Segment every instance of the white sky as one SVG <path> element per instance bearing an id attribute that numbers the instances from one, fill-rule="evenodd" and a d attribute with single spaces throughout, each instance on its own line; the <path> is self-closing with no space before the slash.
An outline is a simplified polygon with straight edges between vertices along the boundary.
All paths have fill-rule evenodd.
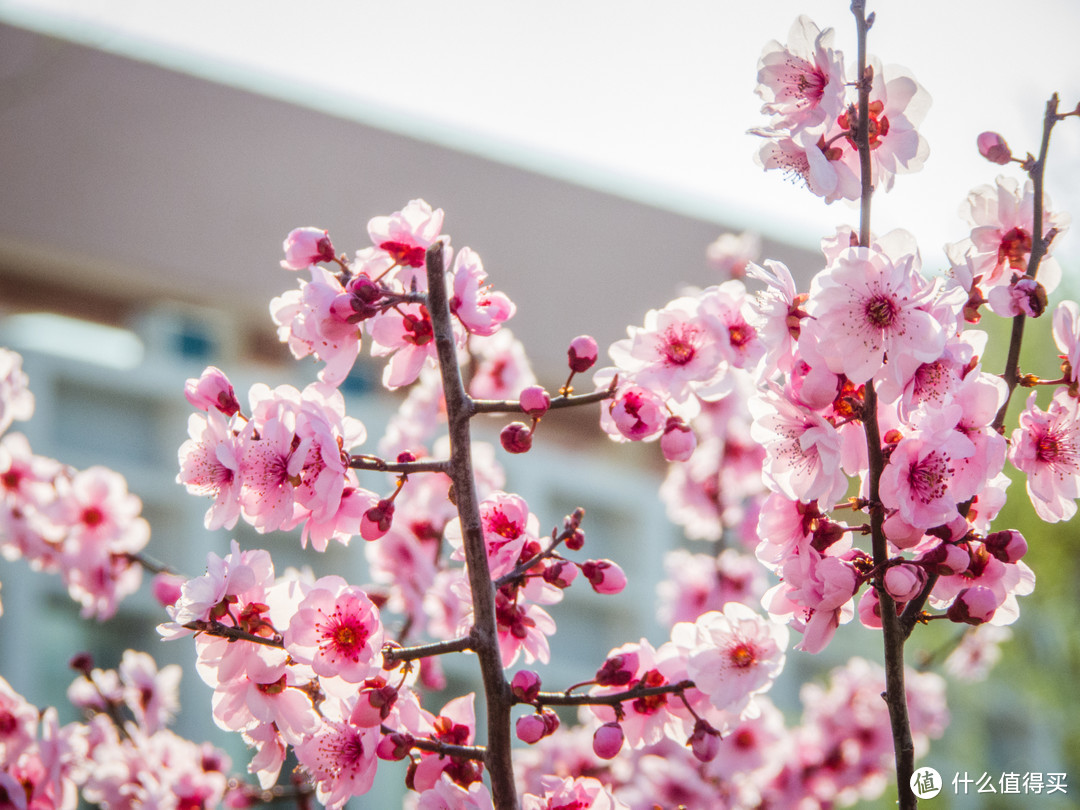
<path id="1" fill-rule="evenodd" d="M 541 4 L 499 0 L 376 2 L 364 0 L 52 0 L 0 0 L 0 19 L 235 84 L 706 218 L 716 218 L 810 245 L 840 224 L 856 224 L 857 211 L 844 203 L 826 204 L 752 163 L 758 140 L 745 131 L 763 123 L 754 89 L 757 58 L 768 39 L 783 40 L 799 12 L 837 30 L 837 46 L 854 59 L 854 27 L 847 0 L 671 0 L 547 0 Z M 1080 4 L 1069 0 L 907 0 L 900 2 L 869 1 L 879 20 L 870 35 L 870 50 L 886 62 L 905 65 L 935 100 L 922 130 L 931 145 L 931 157 L 922 173 L 899 177 L 893 192 L 875 199 L 873 226 L 878 233 L 902 225 L 917 234 L 928 269 L 942 264 L 940 245 L 966 235 L 956 210 L 972 186 L 991 182 L 1001 170 L 977 156 L 974 137 L 986 128 L 1002 132 L 1016 153 L 1037 149 L 1044 102 L 1056 89 L 1066 110 L 1080 100 L 1080 64 L 1075 42 L 1080 26 Z M 1080 119 L 1068 119 L 1055 130 L 1047 187 L 1055 208 L 1080 216 Z M 1057 246 L 1058 256 L 1080 273 L 1080 238 L 1070 232 Z"/>

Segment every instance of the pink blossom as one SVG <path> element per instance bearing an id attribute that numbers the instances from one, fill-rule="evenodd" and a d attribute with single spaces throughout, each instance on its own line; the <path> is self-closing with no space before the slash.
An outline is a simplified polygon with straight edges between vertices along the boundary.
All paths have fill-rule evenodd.
<path id="1" fill-rule="evenodd" d="M 658 395 L 650 390 L 634 384 L 621 386 L 611 402 L 601 409 L 601 427 L 613 438 L 617 440 L 647 441 L 660 436 L 667 420 L 663 401 Z"/>
<path id="2" fill-rule="evenodd" d="M 843 251 L 832 266 L 815 277 L 806 309 L 814 320 L 806 322 L 800 341 L 800 347 L 809 334 L 832 372 L 845 374 L 856 385 L 867 381 L 879 371 L 887 354 L 891 357 L 904 354 L 925 362 L 936 361 L 944 347 L 946 336 L 944 328 L 924 307 L 930 301 L 915 273 L 916 256 L 908 255 L 895 261 L 879 250 L 859 247 Z"/>
<path id="3" fill-rule="evenodd" d="M 582 373 L 591 368 L 596 361 L 598 354 L 598 347 L 595 339 L 588 335 L 581 335 L 572 340 L 568 350 L 569 366 L 574 373 Z"/>
<path id="4" fill-rule="evenodd" d="M 459 785 L 444 772 L 432 788 L 421 793 L 416 805 L 416 810 L 494 810 L 491 796 L 485 785 L 479 781 L 469 784 L 467 788 Z"/>
<path id="5" fill-rule="evenodd" d="M 627 580 L 625 574 L 617 564 L 609 560 L 589 560 L 581 566 L 582 573 L 589 581 L 595 591 L 601 594 L 613 594 L 620 593 L 625 587 Z"/>
<path id="6" fill-rule="evenodd" d="M 239 455 L 240 443 L 220 412 L 214 410 L 201 414 L 192 414 L 188 421 L 188 439 L 181 446 L 178 451 L 180 470 L 176 479 L 192 494 L 212 497 L 214 501 L 206 513 L 204 522 L 207 529 L 234 528 L 240 514 L 242 484 Z"/>
<path id="7" fill-rule="evenodd" d="M 159 669 L 151 655 L 128 649 L 124 652 L 117 670 L 123 687 L 123 699 L 142 729 L 151 734 L 165 727 L 179 710 L 179 687 L 182 671 L 179 665 L 173 664 Z"/>
<path id="8" fill-rule="evenodd" d="M 872 56 L 869 61 L 873 72 L 873 83 L 870 90 L 869 119 L 872 183 L 875 190 L 890 191 L 896 174 L 912 173 L 921 169 L 929 155 L 929 145 L 917 130 L 929 108 L 931 101 L 929 93 L 911 76 L 907 69 L 896 65 L 882 65 Z M 845 112 L 838 117 L 836 130 L 826 130 L 825 139 L 829 142 L 836 133 L 846 132 L 845 138 L 833 144 L 843 152 L 838 160 L 846 163 L 855 174 L 859 172 L 859 155 L 855 144 L 854 131 L 857 122 Z"/>
<path id="9" fill-rule="evenodd" d="M 536 378 L 532 370 L 524 347 L 508 328 L 503 328 L 489 338 L 481 340 L 470 340 L 470 348 L 474 353 L 478 365 L 469 385 L 469 394 L 476 399 L 512 399 L 518 397 L 523 389 L 536 383 Z"/>
<path id="10" fill-rule="evenodd" d="M 762 604 L 774 618 L 788 620 L 791 626 L 804 634 L 803 640 L 794 648 L 813 653 L 821 651 L 831 640 L 838 626 L 849 621 L 855 615 L 850 601 L 859 586 L 859 580 L 852 565 L 836 557 L 823 555 L 809 547 L 800 550 L 799 554 L 786 562 L 781 569 L 782 582 L 771 589 L 762 597 Z"/>
<path id="11" fill-rule="evenodd" d="M 756 315 L 754 322 L 758 334 L 765 348 L 761 372 L 762 376 L 767 377 L 774 371 L 790 372 L 793 366 L 796 346 L 801 329 L 801 319 L 807 315 L 801 308 L 807 296 L 798 294 L 794 280 L 785 264 L 767 259 L 762 266 L 752 263 L 747 266 L 747 276 L 767 285 L 766 290 L 760 291 L 751 305 Z"/>
<path id="12" fill-rule="evenodd" d="M 555 633 L 556 624 L 549 614 L 539 606 L 508 595 L 505 588 L 500 588 L 496 593 L 496 626 L 503 668 L 512 666 L 521 655 L 526 665 L 538 661 L 545 664 L 550 661 L 550 646 L 547 637 Z"/>
<path id="13" fill-rule="evenodd" d="M 436 359 L 433 325 L 426 307 L 419 304 L 404 304 L 372 319 L 369 328 L 373 343 L 372 356 L 391 356 L 383 372 L 383 385 L 392 390 L 411 383 L 416 380 L 425 364 L 434 364 Z"/>
<path id="14" fill-rule="evenodd" d="M 711 387 L 726 370 L 723 346 L 715 329 L 706 322 L 696 298 L 684 297 L 670 302 L 661 310 L 651 310 L 646 314 L 644 327 L 628 327 L 629 338 L 614 342 L 608 352 L 620 374 L 659 396 L 681 403 L 699 389 Z"/>
<path id="15" fill-rule="evenodd" d="M 503 293 L 493 291 L 484 283 L 487 275 L 477 254 L 469 248 L 464 248 L 455 256 L 452 279 L 453 291 L 449 304 L 451 311 L 458 318 L 469 333 L 484 336 L 490 336 L 500 329 L 502 324 L 514 315 L 517 306 Z"/>
<path id="16" fill-rule="evenodd" d="M 787 628 L 763 618 L 748 606 L 730 601 L 721 611 L 710 611 L 699 616 L 692 625 L 694 646 L 690 650 L 686 669 L 698 689 L 705 693 L 714 707 L 736 713 L 744 711 L 753 697 L 768 690 L 783 668 L 788 637 Z"/>
<path id="17" fill-rule="evenodd" d="M 660 443 L 665 459 L 670 462 L 683 462 L 689 460 L 698 444 L 695 435 L 691 429 L 681 418 L 672 416 L 668 418 Z"/>
<path id="18" fill-rule="evenodd" d="M 522 796 L 522 810 L 591 810 L 629 810 L 628 806 L 617 799 L 605 789 L 601 782 L 591 777 L 568 777 L 546 776 L 541 779 L 543 795 L 527 793 Z"/>
<path id="19" fill-rule="evenodd" d="M 774 128 L 795 130 L 815 126 L 840 114 L 844 107 L 845 85 L 842 55 L 833 49 L 833 30 L 829 28 L 822 31 L 807 16 L 799 16 L 791 27 L 786 48 L 774 40 L 765 45 L 758 66 L 756 93 L 765 101 L 762 112 L 773 117 L 771 124 Z"/>
<path id="20" fill-rule="evenodd" d="M 285 412 L 278 417 L 269 419 L 256 427 L 255 421 L 249 421 L 240 435 L 241 447 L 240 457 L 241 507 L 245 520 L 261 532 L 275 531 L 293 517 L 296 487 L 301 483 L 300 473 L 303 469 L 312 438 L 294 445 L 295 415 Z"/>
<path id="21" fill-rule="evenodd" d="M 989 161 L 1001 165 L 1007 165 L 1012 159 L 1012 153 L 1003 137 L 998 133 L 990 131 L 984 131 L 977 138 L 977 147 L 980 154 Z"/>
<path id="22" fill-rule="evenodd" d="M 1053 333 L 1054 339 L 1064 361 L 1068 363 L 1067 379 L 1075 383 L 1080 377 L 1080 305 L 1073 301 L 1067 300 L 1059 303 L 1053 314 Z"/>
<path id="23" fill-rule="evenodd" d="M 295 751 L 299 763 L 310 772 L 316 784 L 317 798 L 327 807 L 335 810 L 342 807 L 350 797 L 362 795 L 371 790 L 378 762 L 375 751 L 379 738 L 378 730 L 373 728 L 361 728 L 337 721 L 325 721 L 315 733 L 296 746 Z"/>
<path id="24" fill-rule="evenodd" d="M 192 406 L 204 411 L 216 409 L 229 418 L 239 412 L 240 406 L 231 383 L 223 371 L 211 365 L 203 371 L 199 378 L 187 379 L 185 386 L 185 397 Z"/>
<path id="25" fill-rule="evenodd" d="M 1070 396 L 1066 390 L 1058 390 L 1046 412 L 1038 408 L 1034 391 L 1029 397 L 1025 409 L 1020 415 L 1018 428 L 1012 433 L 1010 459 L 1015 466 L 1027 475 L 1027 491 L 1037 514 L 1048 523 L 1071 519 L 1076 512 L 1076 498 L 1080 496 L 1080 410 L 1077 399 Z"/>
<path id="26" fill-rule="evenodd" d="M 289 270 L 302 270 L 318 262 L 329 262 L 334 260 L 335 256 L 334 249 L 327 231 L 312 227 L 303 227 L 292 230 L 287 236 L 283 244 L 283 249 L 286 258 L 280 263 L 282 267 Z"/>
<path id="27" fill-rule="evenodd" d="M 471 745 L 475 735 L 475 693 L 469 693 L 448 702 L 436 716 L 422 709 L 414 722 L 406 723 L 407 730 L 416 737 L 427 736 L 438 741 L 453 745 Z M 462 787 L 480 780 L 480 765 L 473 761 L 444 756 L 430 752 L 420 751 L 420 760 L 413 774 L 413 787 L 418 791 L 431 790 L 444 772 Z"/>
<path id="28" fill-rule="evenodd" d="M 479 503 L 479 509 L 492 579 L 497 579 L 510 571 L 516 566 L 526 542 L 538 538 L 539 520 L 530 510 L 524 499 L 517 495 L 501 492 L 496 492 Z M 460 519 L 453 519 L 446 528 L 445 537 L 454 550 L 451 558 L 458 560 L 465 560 L 464 544 Z"/>
<path id="29" fill-rule="evenodd" d="M 14 421 L 24 421 L 30 419 L 34 410 L 34 398 L 28 387 L 29 379 L 22 369 L 22 357 L 17 353 L 0 347 L 0 433 L 6 430 Z"/>
<path id="30" fill-rule="evenodd" d="M 722 234 L 706 248 L 706 259 L 711 268 L 732 279 L 741 278 L 748 274 L 749 266 L 759 258 L 761 250 L 761 239 L 759 235 L 749 230 L 740 234 L 728 233 Z"/>
<path id="31" fill-rule="evenodd" d="M 898 510 L 901 518 L 909 525 L 923 530 L 948 522 L 957 514 L 957 504 L 976 494 L 963 486 L 965 482 L 955 477 L 955 462 L 974 455 L 975 447 L 971 440 L 950 425 L 942 424 L 937 427 L 905 437 L 893 449 L 880 480 L 882 502 L 887 508 Z M 955 408 L 953 419 L 959 416 L 959 408 Z"/>
<path id="32" fill-rule="evenodd" d="M 845 162 L 828 158 L 821 148 L 825 141 L 820 127 L 798 131 L 793 135 L 786 134 L 783 130 L 757 129 L 750 132 L 768 138 L 753 158 L 765 171 L 780 169 L 789 181 L 803 185 L 812 193 L 823 198 L 828 204 L 840 199 L 857 199 L 860 192 L 860 184 L 857 173 Z"/>
<path id="33" fill-rule="evenodd" d="M 818 414 L 792 402 L 772 388 L 750 400 L 749 407 L 754 419 L 750 435 L 765 448 L 767 456 L 764 471 L 766 483 L 775 491 L 781 492 L 791 499 L 806 503 L 817 500 L 827 509 L 837 502 L 847 490 L 848 480 L 841 467 L 841 452 L 840 437 L 834 426 Z"/>
<path id="34" fill-rule="evenodd" d="M 424 267 L 426 249 L 438 238 L 443 224 L 444 213 L 442 209 L 433 210 L 422 198 L 410 201 L 403 209 L 388 216 L 378 216 L 371 219 L 367 227 L 370 238 L 377 247 L 391 255 L 398 264 L 414 268 Z"/>
<path id="35" fill-rule="evenodd" d="M 285 648 L 296 662 L 310 665 L 316 674 L 322 677 L 339 677 L 350 683 L 359 683 L 376 674 L 382 666 L 383 630 L 378 610 L 361 588 L 347 584 L 340 576 L 326 576 L 317 581 L 304 597 L 284 634 Z"/>
<path id="36" fill-rule="evenodd" d="M 951 677 L 968 681 L 984 681 L 990 670 L 1001 657 L 1000 644 L 1012 638 L 1012 631 L 1007 628 L 984 623 L 976 628 L 970 628 L 961 641 L 945 660 L 944 667 Z"/>
<path id="37" fill-rule="evenodd" d="M 965 274 L 984 291 L 1010 283 L 1014 275 L 1026 273 L 1032 247 L 1034 196 L 1033 183 L 1028 179 L 1022 190 L 1015 179 L 1003 176 L 997 178 L 995 186 L 984 185 L 973 189 L 961 209 L 961 214 L 973 227 L 968 237 L 959 242 L 946 245 L 946 252 L 954 267 L 966 266 Z M 1040 263 L 1039 278 L 1047 292 L 1052 292 L 1060 281 L 1061 270 L 1055 259 L 1047 254 Z M 1047 200 L 1044 206 L 1043 225 L 1045 232 L 1056 230 L 1059 234 L 1068 228 L 1068 215 L 1053 213 Z"/>
<path id="38" fill-rule="evenodd" d="M 534 417 L 541 417 L 546 413 L 550 406 L 550 396 L 542 387 L 533 385 L 523 389 L 519 397 L 519 403 L 523 411 L 528 415 Z"/>
<path id="39" fill-rule="evenodd" d="M 593 752 L 601 759 L 609 760 L 618 755 L 623 746 L 625 738 L 621 725 L 616 720 L 599 726 L 593 734 Z"/>

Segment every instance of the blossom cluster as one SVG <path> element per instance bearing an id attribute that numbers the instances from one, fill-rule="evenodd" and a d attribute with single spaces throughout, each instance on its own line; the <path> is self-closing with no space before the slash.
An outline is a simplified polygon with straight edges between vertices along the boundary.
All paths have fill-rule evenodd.
<path id="1" fill-rule="evenodd" d="M 0 553 L 8 560 L 24 559 L 36 570 L 59 574 L 73 599 L 81 605 L 83 617 L 109 618 L 115 613 L 119 601 L 139 588 L 142 570 L 135 557 L 146 547 L 150 534 L 149 524 L 141 516 L 142 503 L 138 497 L 128 491 L 126 480 L 120 474 L 99 465 L 80 471 L 33 452 L 26 437 L 20 433 L 5 433 L 0 440 Z M 14 420 L 27 420 L 32 416 L 34 403 L 19 354 L 0 348 L 0 432 L 6 431 Z"/>
<path id="2" fill-rule="evenodd" d="M 806 16 L 800 16 L 791 27 L 786 46 L 774 40 L 766 45 L 758 64 L 758 94 L 765 102 L 761 111 L 770 117 L 767 125 L 750 131 L 766 139 L 756 158 L 766 170 L 778 169 L 829 203 L 839 199 L 856 200 L 861 196 L 860 159 L 856 143 L 858 108 L 848 96 L 852 84 L 854 70 L 845 70 L 843 53 L 833 47 L 833 29 L 822 30 Z M 871 183 L 875 189 L 890 190 L 896 175 L 921 170 L 929 154 L 929 146 L 917 129 L 929 109 L 930 97 L 923 87 L 902 67 L 881 64 L 873 57 L 868 67 L 870 75 L 868 117 L 871 163 Z"/>
<path id="3" fill-rule="evenodd" d="M 81 798 L 104 807 L 156 807 L 165 810 L 180 810 L 191 807 L 246 806 L 259 794 L 229 775 L 231 764 L 228 755 L 208 744 L 195 744 L 171 732 L 167 726 L 179 708 L 177 693 L 181 669 L 174 664 L 159 670 L 150 655 L 127 650 L 116 670 L 95 668 L 88 654 L 79 654 L 71 662 L 81 674 L 67 690 L 71 703 L 86 714 L 87 720 L 60 725 L 56 708 L 50 707 L 41 712 L 0 679 L 0 803 L 7 808 L 25 809 L 75 810 Z"/>

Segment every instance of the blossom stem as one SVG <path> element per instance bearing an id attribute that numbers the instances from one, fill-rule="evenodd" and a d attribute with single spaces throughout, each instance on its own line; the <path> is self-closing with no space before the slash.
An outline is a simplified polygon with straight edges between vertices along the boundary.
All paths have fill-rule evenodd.
<path id="1" fill-rule="evenodd" d="M 1035 279 L 1040 263 L 1047 251 L 1054 234 L 1044 235 L 1043 226 L 1044 175 L 1051 131 L 1060 117 L 1057 112 L 1059 97 L 1055 92 L 1046 104 L 1039 157 L 1027 170 L 1033 184 L 1033 213 L 1032 244 L 1025 277 Z M 1008 388 L 1008 393 L 995 418 L 993 426 L 997 431 L 1002 432 L 1012 395 L 1019 382 L 1019 360 L 1026 316 L 1021 312 L 1013 318 L 1012 328 L 1005 369 L 1002 375 Z"/>
<path id="2" fill-rule="evenodd" d="M 493 803 L 496 810 L 518 810 L 511 755 L 511 717 L 512 695 L 504 675 L 498 641 L 494 596 L 472 466 L 471 451 L 470 419 L 476 408 L 465 390 L 457 360 L 457 349 L 446 289 L 443 244 L 438 240 L 427 251 L 428 310 L 432 325 L 443 386 L 451 449 L 448 473 L 452 479 L 454 496 L 461 524 L 473 609 L 474 624 L 470 634 L 470 647 L 477 655 L 483 681 L 487 719 L 487 748 L 483 758 L 490 777 Z"/>
<path id="3" fill-rule="evenodd" d="M 551 399 L 549 410 L 586 405 L 612 398 L 615 392 L 614 386 L 603 390 L 581 395 L 561 395 Z M 476 413 L 525 413 L 519 402 L 515 400 L 473 400 L 473 406 Z"/>
<path id="4" fill-rule="evenodd" d="M 194 620 L 183 625 L 185 629 L 208 635 L 220 637 L 232 640 L 243 640 L 276 648 L 283 649 L 284 645 L 280 637 L 270 638 L 253 634 L 235 627 L 224 625 L 216 622 L 204 620 Z"/>
<path id="5" fill-rule="evenodd" d="M 605 705 L 615 707 L 629 700 L 668 694 L 682 694 L 686 689 L 694 688 L 695 684 L 690 680 L 683 680 L 673 684 L 651 687 L 636 687 L 616 693 L 596 695 L 583 694 L 579 695 L 572 695 L 565 692 L 540 692 L 532 703 L 534 705 L 560 705 L 564 706 Z"/>
<path id="6" fill-rule="evenodd" d="M 383 657 L 389 662 L 401 662 L 414 660 L 425 657 L 463 651 L 471 649 L 472 639 L 468 635 L 454 639 L 407 647 L 386 646 L 383 650 Z"/>
<path id="7" fill-rule="evenodd" d="M 876 390 L 872 378 L 865 385 L 864 418 L 869 466 L 868 473 L 872 547 L 874 567 L 879 572 L 874 581 L 881 609 L 886 679 L 885 699 L 888 707 L 894 746 L 899 810 L 915 810 L 917 803 L 909 782 L 914 769 L 914 747 L 908 714 L 904 672 L 904 637 L 894 601 L 884 586 L 883 575 L 888 559 L 887 543 L 883 528 L 885 511 L 880 507 L 880 480 L 884 467 L 884 459 L 878 422 Z M 865 0 L 852 0 L 851 7 L 857 25 L 858 99 L 858 118 L 856 130 L 856 143 L 860 159 L 861 185 L 859 242 L 862 247 L 869 247 L 871 199 L 873 193 L 869 131 L 869 97 L 873 75 L 867 65 L 866 37 L 874 17 L 866 18 Z"/>
<path id="8" fill-rule="evenodd" d="M 368 455 L 354 455 L 349 457 L 349 467 L 353 469 L 406 474 L 429 472 L 436 472 L 445 473 L 449 472 L 450 462 L 445 460 L 404 462 L 392 463 L 377 457 Z"/>

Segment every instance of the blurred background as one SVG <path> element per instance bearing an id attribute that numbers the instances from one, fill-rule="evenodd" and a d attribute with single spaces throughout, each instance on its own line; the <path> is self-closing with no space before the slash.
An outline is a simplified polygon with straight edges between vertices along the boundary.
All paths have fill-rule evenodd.
<path id="1" fill-rule="evenodd" d="M 837 30 L 837 46 L 853 56 L 853 28 L 845 1 L 777 2 L 762 10 L 735 3 L 553 2 L 540 8 L 483 0 L 467 4 L 342 2 L 188 2 L 0 0 L 0 341 L 23 353 L 37 403 L 35 418 L 22 426 L 35 451 L 80 468 L 102 463 L 126 474 L 154 530 L 149 553 L 194 576 L 237 535 L 243 547 L 271 547 L 278 567 L 305 564 L 364 582 L 361 555 L 336 547 L 320 558 L 301 552 L 295 537 L 204 531 L 203 503 L 175 485 L 176 450 L 187 434 L 183 382 L 211 363 L 227 370 L 242 397 L 252 382 L 305 384 L 317 368 L 291 361 L 268 316 L 268 301 L 296 282 L 278 266 L 284 234 L 300 224 L 328 228 L 339 252 L 366 247 L 366 221 L 420 196 L 447 212 L 445 231 L 480 252 L 492 281 L 520 306 L 511 328 L 525 343 L 542 384 L 558 387 L 570 338 L 588 331 L 605 347 L 686 285 L 724 281 L 706 262 L 705 249 L 720 233 L 752 230 L 763 236 L 762 256 L 785 261 L 804 282 L 820 268 L 817 241 L 858 216 L 842 202 L 831 206 L 752 164 L 760 100 L 753 94 L 757 58 L 768 39 L 783 40 L 799 12 Z M 927 270 L 943 269 L 942 244 L 967 235 L 956 210 L 972 186 L 993 181 L 997 169 L 977 156 L 975 135 L 998 129 L 1017 153 L 1036 150 L 1046 97 L 1058 90 L 1066 109 L 1080 99 L 1080 73 L 1072 48 L 1080 10 L 1074 3 L 913 2 L 880 9 L 870 50 L 909 68 L 935 99 L 923 130 L 932 147 L 927 168 L 874 201 L 874 230 L 905 226 L 918 236 Z M 1020 525 L 1031 542 L 1030 562 L 1039 579 L 990 682 L 950 685 L 954 724 L 927 762 L 942 772 L 1057 771 L 1080 779 L 1080 713 L 1073 693 L 1080 666 L 1075 525 L 1037 526 L 1018 481 L 1000 525 Z M 557 609 L 553 680 L 577 681 L 575 662 L 599 660 L 610 646 L 645 635 L 659 641 L 653 596 L 664 550 L 680 542 L 655 492 L 663 474 L 655 448 L 615 448 L 594 429 L 591 416 L 550 434 L 509 479 L 547 523 L 584 504 L 593 553 L 624 563 L 634 589 L 617 601 L 584 597 Z M 160 662 L 191 663 L 190 644 L 161 645 L 152 627 L 162 616 L 145 591 L 109 623 L 89 627 L 55 581 L 25 575 L 25 564 L 2 562 L 1 673 L 33 703 L 59 703 L 73 676 L 65 664 L 75 650 L 91 648 L 102 666 L 114 666 L 125 647 L 151 650 Z M 1047 187 L 1056 210 L 1080 211 L 1080 128 L 1071 120 L 1055 131 Z M 799 683 L 873 644 L 873 635 L 851 626 L 822 657 L 791 654 L 776 702 L 795 710 Z M 396 403 L 378 390 L 379 365 L 361 362 L 347 384 L 352 410 L 376 437 Z M 247 758 L 209 721 L 209 689 L 190 671 L 182 684 L 182 733 L 230 747 L 239 766 Z M 1054 248 L 1067 278 L 1056 297 L 1076 297 L 1080 239 L 1068 232 Z M 1055 349 L 1033 327 L 1024 370 L 1053 373 Z M 1018 807 L 1006 797 L 941 795 L 937 807 Z M 933 627 L 923 646 L 933 650 L 952 628 Z M 1072 806 L 1034 796 L 1031 807 Z"/>

